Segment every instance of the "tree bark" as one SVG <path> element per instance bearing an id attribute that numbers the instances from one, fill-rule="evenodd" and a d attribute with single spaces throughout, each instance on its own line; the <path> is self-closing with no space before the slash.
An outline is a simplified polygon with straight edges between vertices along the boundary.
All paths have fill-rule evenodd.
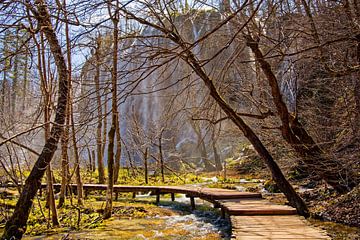
<path id="1" fill-rule="evenodd" d="M 92 166 L 92 157 L 91 152 L 89 147 L 87 145 L 87 151 L 89 164 L 87 170 L 89 172 L 91 172 L 93 167 Z"/>
<path id="2" fill-rule="evenodd" d="M 118 180 L 120 168 L 121 155 L 122 151 L 121 150 L 122 146 L 121 142 L 120 125 L 120 120 L 118 112 L 117 113 L 116 131 L 116 150 L 115 159 L 114 176 L 114 182 L 115 184 L 119 181 Z"/>
<path id="3" fill-rule="evenodd" d="M 143 158 L 144 156 L 144 172 L 145 184 L 148 184 L 148 149 L 146 146 L 145 152 Z"/>
<path id="4" fill-rule="evenodd" d="M 354 87 L 355 107 L 355 136 L 359 142 L 360 138 L 360 73 L 357 73 L 354 79 L 355 82 Z M 357 38 L 357 42 L 356 57 L 357 63 L 360 64 L 360 34 L 355 38 Z"/>
<path id="5" fill-rule="evenodd" d="M 32 11 L 35 19 L 37 20 L 41 30 L 45 35 L 49 43 L 51 51 L 55 60 L 59 77 L 59 85 L 56 112 L 54 124 L 51 129 L 50 136 L 45 143 L 42 151 L 30 173 L 29 177 L 27 178 L 22 192 L 17 203 L 13 214 L 7 222 L 5 226 L 5 230 L 1 238 L 4 239 L 21 239 L 26 229 L 26 225 L 32 204 L 37 191 L 41 186 L 41 180 L 44 174 L 46 168 L 49 164 L 57 148 L 57 145 L 63 132 L 63 127 L 65 120 L 65 113 L 67 104 L 68 84 L 67 67 L 63 56 L 61 47 L 51 23 L 50 16 L 46 5 L 43 0 L 39 0 L 36 5 L 36 9 L 31 6 L 30 10 Z"/>
<path id="6" fill-rule="evenodd" d="M 164 172 L 164 162 L 162 148 L 162 138 L 163 130 L 164 130 L 163 128 L 159 136 L 158 141 L 159 154 L 160 166 L 161 175 L 162 183 L 166 182 L 165 181 Z"/>
<path id="7" fill-rule="evenodd" d="M 104 112 L 102 116 L 103 116 L 103 123 L 102 128 L 103 126 L 102 133 L 102 147 L 101 151 L 102 155 L 102 159 L 104 159 L 106 147 L 107 141 L 107 136 L 108 132 L 107 131 L 108 111 L 107 104 L 108 106 L 108 91 L 107 87 L 105 87 L 104 92 Z"/>
<path id="8" fill-rule="evenodd" d="M 66 113 L 66 120 L 65 122 L 64 131 L 61 138 L 61 184 L 60 193 L 59 197 L 58 208 L 60 208 L 64 205 L 65 201 L 66 192 L 67 186 L 69 183 L 69 176 L 68 167 L 69 163 L 68 154 L 69 131 L 70 118 L 69 111 L 69 106 L 67 106 Z"/>

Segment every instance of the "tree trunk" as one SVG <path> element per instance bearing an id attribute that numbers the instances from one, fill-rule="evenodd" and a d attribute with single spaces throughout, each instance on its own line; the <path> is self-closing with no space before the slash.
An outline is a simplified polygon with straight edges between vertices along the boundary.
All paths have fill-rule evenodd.
<path id="1" fill-rule="evenodd" d="M 29 72 L 28 68 L 29 58 L 29 54 L 27 50 L 25 56 L 24 73 L 23 79 L 22 94 L 22 111 L 26 110 L 25 109 L 26 103 L 26 99 L 28 87 L 28 72 Z"/>
<path id="2" fill-rule="evenodd" d="M 117 116 L 118 121 L 116 123 L 116 150 L 115 159 L 114 176 L 114 183 L 116 184 L 118 181 L 119 173 L 120 169 L 121 153 L 121 146 L 122 148 L 121 142 L 120 127 L 119 116 Z"/>
<path id="3" fill-rule="evenodd" d="M 96 157 L 95 150 L 92 150 L 92 167 L 93 167 L 91 171 L 94 172 L 96 171 L 96 166 L 95 159 L 96 159 L 95 155 Z"/>
<path id="4" fill-rule="evenodd" d="M 144 156 L 144 170 L 145 184 L 148 184 L 148 149 L 146 146 L 145 152 L 143 158 Z"/>
<path id="5" fill-rule="evenodd" d="M 106 199 L 106 205 L 104 213 L 104 218 L 110 218 L 112 214 L 112 199 L 113 195 L 114 175 L 114 151 L 115 133 L 117 128 L 118 122 L 117 92 L 117 76 L 118 54 L 118 36 L 119 32 L 118 31 L 119 16 L 118 7 L 119 3 L 120 2 L 116 1 L 116 8 L 113 14 L 111 11 L 111 4 L 108 5 L 108 9 L 110 17 L 113 23 L 113 54 L 112 52 L 113 61 L 111 74 L 112 78 L 112 90 L 111 88 L 112 96 L 112 120 L 110 129 L 109 134 L 108 157 L 108 181 Z"/>
<path id="6" fill-rule="evenodd" d="M 319 176 L 334 188 L 338 193 L 345 193 L 357 185 L 354 181 L 355 175 L 351 169 L 343 169 L 340 163 L 334 159 L 330 159 L 326 157 L 324 152 L 307 132 L 297 118 L 291 116 L 282 98 L 282 95 L 280 91 L 276 77 L 271 68 L 270 64 L 265 60 L 263 55 L 259 48 L 258 42 L 253 39 L 250 35 L 246 36 L 247 44 L 255 55 L 255 59 L 259 62 L 260 66 L 268 81 L 268 83 L 271 88 L 272 97 L 282 123 L 281 132 L 283 137 L 302 158 L 303 162 Z"/>
<path id="7" fill-rule="evenodd" d="M 42 70 L 43 71 L 39 73 L 44 77 L 41 78 L 42 92 L 44 96 L 44 111 L 45 133 L 45 139 L 47 140 L 50 136 L 50 128 L 51 108 L 51 104 L 52 84 L 46 73 L 47 68 L 45 63 L 45 43 L 43 34 L 41 31 L 40 36 L 41 42 L 41 46 L 42 66 L 43 64 Z M 50 162 L 46 168 L 47 195 L 47 200 L 46 205 L 51 212 L 51 219 L 54 227 L 59 226 L 59 224 L 55 202 L 54 192 L 53 187 L 53 177 Z"/>
<path id="8" fill-rule="evenodd" d="M 254 147 L 258 154 L 259 154 L 270 171 L 274 180 L 281 190 L 285 195 L 291 206 L 295 207 L 300 215 L 307 217 L 309 216 L 309 212 L 306 205 L 290 184 L 286 179 L 279 167 L 263 144 L 252 129 L 246 124 L 243 120 L 229 104 L 225 102 L 224 98 L 221 96 L 215 87 L 213 82 L 200 66 L 199 62 L 195 56 L 179 39 L 180 38 L 173 37 L 172 40 L 177 43 L 181 46 L 185 53 L 182 60 L 186 61 L 195 72 L 203 81 L 210 92 L 210 94 L 217 103 L 221 108 L 227 115 L 232 122 L 242 131 L 244 135 Z"/>
<path id="9" fill-rule="evenodd" d="M 163 183 L 165 182 L 164 171 L 164 162 L 162 148 L 162 138 L 163 130 L 162 130 L 158 139 L 159 156 L 160 163 L 160 167 L 162 182 Z"/>
<path id="10" fill-rule="evenodd" d="M 20 55 L 16 54 L 14 61 L 13 78 L 12 84 L 11 103 L 11 113 L 12 117 L 15 117 L 16 108 L 16 104 L 18 87 L 19 66 L 19 56 Z M 20 41 L 19 38 L 18 32 L 17 31 L 15 42 L 16 40 L 16 45 L 15 52 L 17 53 L 18 51 L 18 42 Z"/>
<path id="11" fill-rule="evenodd" d="M 70 118 L 69 111 L 69 106 L 67 106 L 66 115 L 66 120 L 64 128 L 64 133 L 62 134 L 61 141 L 61 184 L 60 193 L 59 197 L 58 208 L 60 208 L 64 205 L 67 186 L 69 182 L 69 176 L 68 167 L 69 163 L 68 154 L 69 131 Z"/>
<path id="12" fill-rule="evenodd" d="M 55 201 L 53 186 L 53 178 L 50 162 L 46 168 L 47 187 L 47 198 L 49 209 L 51 212 L 51 219 L 53 226 L 51 227 L 56 227 L 60 225 L 58 219 L 57 211 Z"/>
<path id="13" fill-rule="evenodd" d="M 80 166 L 79 153 L 77 145 L 76 136 L 73 105 L 72 98 L 73 100 L 72 91 L 72 74 L 71 43 L 70 45 L 71 41 L 69 34 L 68 13 L 66 7 L 66 1 L 64 0 L 63 3 L 64 16 L 66 20 L 65 25 L 65 31 L 67 51 L 68 71 L 68 80 L 69 84 L 68 97 L 68 108 L 67 112 L 70 117 L 71 121 L 72 140 L 75 159 L 75 172 L 77 188 L 77 195 L 78 205 L 81 206 L 83 205 L 83 186 L 81 178 L 80 170 Z"/>
<path id="14" fill-rule="evenodd" d="M 7 104 L 9 104 L 10 100 L 8 95 L 9 87 L 8 73 L 11 69 L 11 66 L 9 57 L 10 53 L 9 47 L 10 41 L 9 36 L 10 32 L 6 32 L 5 35 L 5 41 L 3 45 L 3 52 L 2 54 L 6 57 L 4 61 L 4 66 L 2 70 L 3 77 L 1 89 L 1 104 L 0 102 L 1 107 L 1 111 L 3 114 L 5 117 L 5 113 L 9 113 Z"/>
<path id="15" fill-rule="evenodd" d="M 89 172 L 91 172 L 93 168 L 92 163 L 92 155 L 89 147 L 87 145 L 87 151 L 89 164 L 87 170 Z"/>
<path id="16" fill-rule="evenodd" d="M 124 147 L 127 154 L 127 158 L 128 162 L 127 160 L 128 164 L 126 165 L 130 168 L 127 170 L 130 170 L 131 168 L 131 173 L 133 174 L 130 174 L 134 177 L 136 176 L 135 169 L 132 158 L 131 156 L 132 156 L 129 150 L 123 140 L 121 138 L 122 144 Z"/>
<path id="17" fill-rule="evenodd" d="M 108 102 L 108 92 L 107 87 L 105 87 L 104 94 L 104 112 L 102 116 L 103 116 L 103 120 L 102 139 L 102 147 L 101 151 L 102 155 L 102 159 L 104 159 L 106 146 L 107 142 L 107 124 L 108 114 L 107 116 L 108 110 L 107 106 Z"/>
<path id="18" fill-rule="evenodd" d="M 100 76 L 101 54 L 102 40 L 100 35 L 97 39 L 96 46 L 95 54 L 96 62 L 96 69 L 94 78 L 96 91 L 97 107 L 98 116 L 97 117 L 97 134 L 96 138 L 97 146 L 97 159 L 98 169 L 99 183 L 103 184 L 104 182 L 105 184 L 105 178 L 102 149 L 102 107 L 100 91 Z"/>
<path id="19" fill-rule="evenodd" d="M 49 12 L 44 1 L 40 0 L 37 3 L 37 10 L 30 6 L 35 18 L 38 22 L 40 28 L 44 33 L 49 43 L 51 51 L 54 57 L 59 77 L 59 84 L 58 97 L 54 124 L 51 129 L 50 136 L 46 141 L 42 151 L 30 173 L 29 177 L 26 179 L 24 187 L 15 208 L 14 212 L 6 224 L 2 239 L 21 239 L 26 229 L 26 225 L 34 197 L 41 186 L 41 180 L 44 174 L 46 168 L 49 164 L 56 150 L 59 139 L 63 131 L 63 127 L 65 120 L 65 113 L 67 104 L 68 86 L 67 67 L 62 52 L 61 47 L 51 23 Z"/>
<path id="20" fill-rule="evenodd" d="M 222 171 L 223 169 L 220 156 L 217 150 L 216 143 L 213 139 L 212 144 L 212 146 L 214 155 L 214 159 L 217 172 L 218 171 Z"/>
<path id="21" fill-rule="evenodd" d="M 70 102 L 69 106 L 70 108 L 71 124 L 72 136 L 72 140 L 74 153 L 75 159 L 75 172 L 77 188 L 77 197 L 78 205 L 81 206 L 83 205 L 83 187 L 80 170 L 80 166 L 79 151 L 77 145 L 76 136 L 75 125 L 73 109 L 73 105 L 71 101 Z M 71 96 L 71 91 L 72 87 L 70 83 L 69 95 Z M 72 99 L 71 97 L 70 100 Z"/>
<path id="22" fill-rule="evenodd" d="M 354 79 L 355 83 L 354 86 L 355 106 L 355 136 L 359 142 L 360 138 L 360 73 L 357 73 Z M 356 55 L 357 59 L 357 63 L 360 64 L 360 34 L 356 36 L 357 40 L 357 53 Z"/>
<path id="23" fill-rule="evenodd" d="M 202 161 L 203 162 L 205 171 L 210 172 L 215 170 L 215 167 L 210 163 L 208 159 L 206 147 L 205 142 L 202 135 L 201 130 L 201 126 L 197 125 L 193 122 L 191 122 L 191 124 L 195 133 L 197 137 L 197 146 L 200 152 L 200 156 Z"/>

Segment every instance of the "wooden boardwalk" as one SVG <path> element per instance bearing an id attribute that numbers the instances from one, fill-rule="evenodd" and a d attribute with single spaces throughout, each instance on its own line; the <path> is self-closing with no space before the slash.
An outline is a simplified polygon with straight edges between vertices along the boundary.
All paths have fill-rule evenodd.
<path id="1" fill-rule="evenodd" d="M 246 215 L 242 216 L 230 216 L 232 225 L 232 239 L 241 240 L 262 240 L 267 239 L 276 240 L 295 239 L 299 240 L 304 239 L 309 240 L 330 239 L 325 232 L 317 228 L 310 226 L 306 220 L 296 215 Z"/>
<path id="2" fill-rule="evenodd" d="M 160 196 L 164 194 L 170 194 L 173 201 L 175 200 L 175 193 L 185 194 L 190 200 L 192 208 L 195 209 L 195 198 L 199 198 L 213 203 L 215 208 L 220 208 L 223 216 L 228 215 L 230 218 L 232 226 L 232 239 L 243 240 L 272 239 L 270 240 L 281 239 L 330 239 L 323 230 L 313 227 L 304 219 L 297 215 L 296 210 L 289 206 L 274 204 L 262 198 L 261 193 L 240 192 L 232 190 L 186 186 L 138 186 L 114 185 L 114 193 L 131 192 L 135 195 L 140 192 L 151 192 L 157 196 L 155 201 L 160 202 Z M 83 188 L 86 193 L 97 190 L 106 190 L 107 186 L 103 184 L 84 184 Z M 71 189 L 76 193 L 76 184 L 70 184 Z M 54 188 L 59 190 L 61 184 L 54 184 Z M 42 188 L 47 186 L 43 183 Z"/>

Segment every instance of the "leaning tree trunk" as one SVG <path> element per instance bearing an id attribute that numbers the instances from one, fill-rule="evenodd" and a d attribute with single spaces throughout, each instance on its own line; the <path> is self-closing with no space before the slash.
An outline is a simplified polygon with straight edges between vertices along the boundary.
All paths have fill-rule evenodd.
<path id="1" fill-rule="evenodd" d="M 248 139 L 269 169 L 272 175 L 272 177 L 280 189 L 285 195 L 291 206 L 295 207 L 300 215 L 307 217 L 309 216 L 309 212 L 306 205 L 287 180 L 279 167 L 261 141 L 254 132 L 235 111 L 224 99 L 220 94 L 216 88 L 213 82 L 205 72 L 202 68 L 194 54 L 179 40 L 179 38 L 171 39 L 176 42 L 181 46 L 185 53 L 183 57 L 184 61 L 186 61 L 200 78 L 201 78 L 210 92 L 210 94 L 217 103 L 221 108 L 227 115 L 232 122 L 243 132 L 244 136 Z"/>
<path id="2" fill-rule="evenodd" d="M 301 157 L 305 165 L 310 168 L 319 176 L 335 189 L 338 193 L 345 193 L 357 185 L 355 181 L 355 175 L 351 169 L 344 169 L 336 159 L 330 159 L 326 157 L 324 152 L 315 141 L 308 133 L 296 117 L 292 117 L 288 110 L 286 105 L 282 99 L 282 95 L 278 86 L 278 82 L 276 77 L 272 70 L 271 66 L 265 59 L 259 47 L 258 42 L 253 39 L 250 35 L 246 36 L 247 44 L 249 46 L 253 53 L 257 62 L 259 62 L 261 68 L 268 81 L 268 83 L 271 88 L 272 97 L 282 123 L 281 130 L 282 136 Z"/>
<path id="3" fill-rule="evenodd" d="M 26 230 L 26 224 L 32 206 L 33 200 L 38 190 L 41 186 L 41 180 L 44 174 L 46 168 L 49 164 L 57 148 L 58 142 L 62 134 L 65 120 L 65 113 L 67 104 L 68 84 L 67 67 L 63 56 L 61 47 L 51 23 L 50 16 L 46 5 L 43 0 L 39 0 L 36 5 L 36 9 L 30 5 L 29 6 L 35 18 L 38 22 L 40 29 L 45 35 L 47 39 L 54 58 L 58 73 L 59 84 L 56 114 L 54 124 L 51 129 L 50 136 L 45 143 L 43 149 L 30 173 L 29 177 L 26 179 L 24 187 L 15 208 L 14 212 L 5 225 L 5 230 L 1 238 L 4 239 L 21 239 Z"/>

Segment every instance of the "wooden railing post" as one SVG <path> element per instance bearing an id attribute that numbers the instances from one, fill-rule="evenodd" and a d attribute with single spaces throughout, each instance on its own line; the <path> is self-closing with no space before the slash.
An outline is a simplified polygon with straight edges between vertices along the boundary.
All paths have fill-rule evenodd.
<path id="1" fill-rule="evenodd" d="M 158 190 L 156 190 L 156 204 L 159 204 L 160 202 L 160 191 Z"/>
<path id="2" fill-rule="evenodd" d="M 190 196 L 191 210 L 195 210 L 196 206 L 195 205 L 195 200 L 194 196 Z"/>

